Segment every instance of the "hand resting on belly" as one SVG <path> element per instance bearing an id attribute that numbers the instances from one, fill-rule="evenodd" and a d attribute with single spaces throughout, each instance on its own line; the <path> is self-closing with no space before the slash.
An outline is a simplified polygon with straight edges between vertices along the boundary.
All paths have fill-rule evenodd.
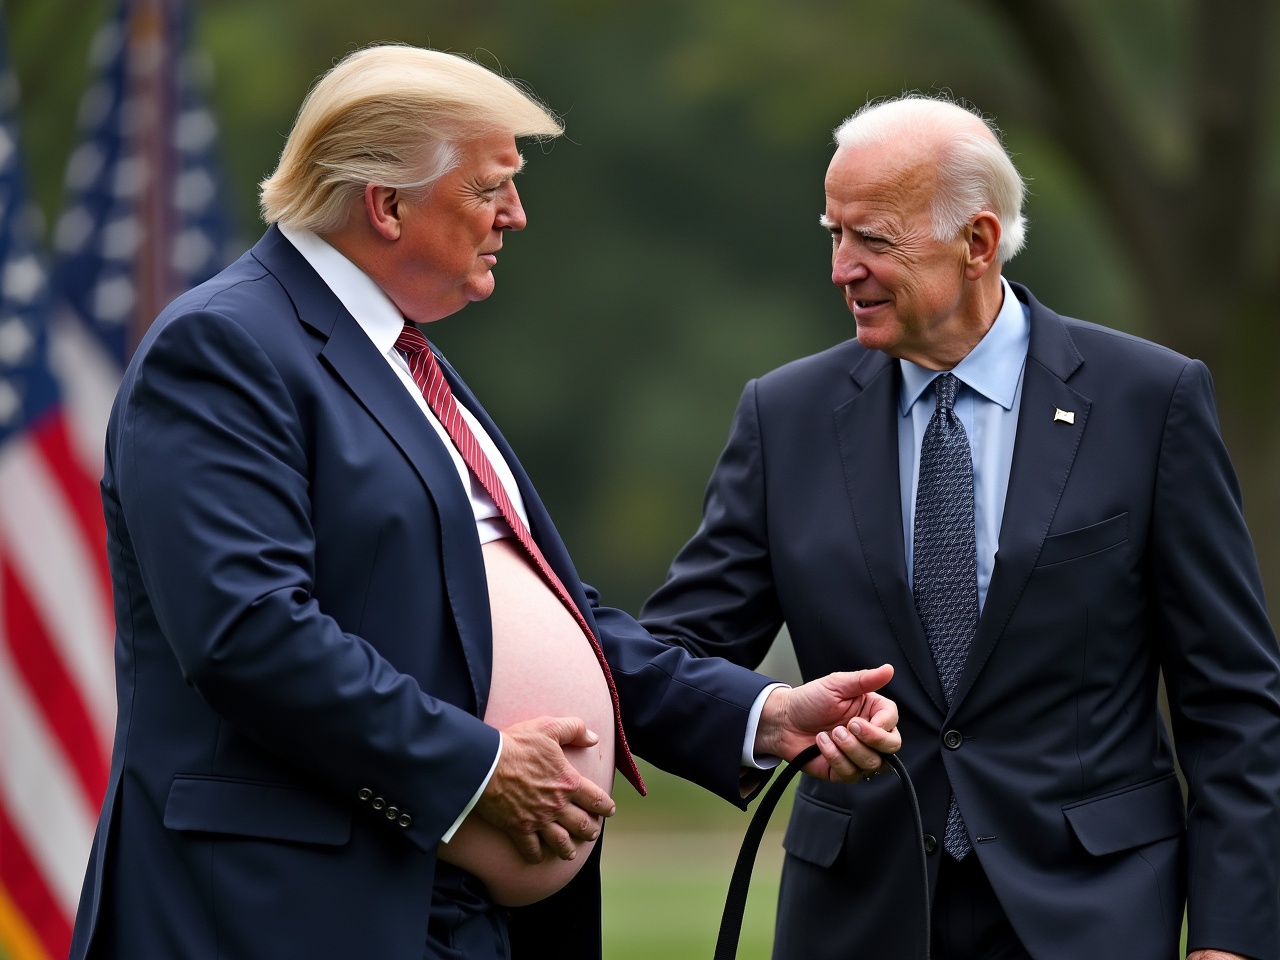
<path id="1" fill-rule="evenodd" d="M 582 774 L 610 793 L 612 789 L 615 741 L 612 705 L 606 681 L 589 643 L 576 622 L 528 560 L 517 541 L 504 538 L 483 545 L 493 628 L 493 669 L 485 722 L 500 729 L 540 716 L 581 718 L 600 738 L 595 747 L 563 749 L 566 759 Z M 552 852 L 539 864 L 530 864 L 521 856 L 511 838 L 472 811 L 449 843 L 438 846 L 441 859 L 466 869 L 483 881 L 497 904 L 516 907 L 545 898 L 566 884 L 587 860 L 596 841 L 582 842 L 574 860 L 561 860 Z"/>

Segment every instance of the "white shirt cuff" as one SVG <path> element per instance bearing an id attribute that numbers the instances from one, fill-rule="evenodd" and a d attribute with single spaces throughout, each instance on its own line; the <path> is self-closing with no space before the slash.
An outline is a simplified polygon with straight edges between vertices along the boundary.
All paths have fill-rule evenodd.
<path id="1" fill-rule="evenodd" d="M 441 838 L 441 842 L 448 843 L 477 803 L 491 779 L 496 769 L 502 750 L 502 741 L 501 734 L 499 734 L 499 745 L 492 764 L 484 779 L 470 800 L 454 822 Z"/>
<path id="2" fill-rule="evenodd" d="M 759 757 L 755 754 L 754 747 L 760 719 L 765 701 L 774 690 L 781 688 L 790 688 L 790 685 L 783 683 L 773 683 L 763 689 L 754 701 L 748 716 L 746 731 L 741 757 L 741 767 L 764 770 L 771 769 L 781 763 L 781 758 L 770 755 Z"/>

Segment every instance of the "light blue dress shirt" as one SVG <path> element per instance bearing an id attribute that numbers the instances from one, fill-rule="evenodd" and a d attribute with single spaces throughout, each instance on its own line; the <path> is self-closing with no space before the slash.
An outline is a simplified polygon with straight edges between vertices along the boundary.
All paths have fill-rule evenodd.
<path id="1" fill-rule="evenodd" d="M 1030 310 L 1018 300 L 1007 282 L 1002 277 L 1003 303 L 994 323 L 974 349 L 951 371 L 961 383 L 954 406 L 969 439 L 974 472 L 976 549 L 979 611 L 983 607 L 993 571 L 1009 479 L 1030 333 Z M 908 583 L 913 585 L 913 541 L 915 506 L 922 439 L 937 402 L 931 384 L 940 373 L 900 359 L 902 374 L 898 431 L 900 491 L 903 508 L 903 529 Z"/>

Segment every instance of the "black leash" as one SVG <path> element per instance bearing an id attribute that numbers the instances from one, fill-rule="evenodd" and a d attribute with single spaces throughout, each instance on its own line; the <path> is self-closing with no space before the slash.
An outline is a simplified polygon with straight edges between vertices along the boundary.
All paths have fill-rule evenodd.
<path id="1" fill-rule="evenodd" d="M 763 796 L 746 831 L 732 875 L 715 949 L 714 960 L 735 960 L 753 866 L 767 823 L 787 787 L 804 765 L 819 755 L 819 749 L 815 744 L 798 754 L 774 780 Z M 924 960 L 929 960 L 931 939 L 931 910 L 923 826 L 916 792 L 904 765 L 896 755 L 886 755 L 885 759 L 905 788 L 913 816 L 917 839 L 922 890 L 923 915 L 922 936 L 917 953 Z"/>

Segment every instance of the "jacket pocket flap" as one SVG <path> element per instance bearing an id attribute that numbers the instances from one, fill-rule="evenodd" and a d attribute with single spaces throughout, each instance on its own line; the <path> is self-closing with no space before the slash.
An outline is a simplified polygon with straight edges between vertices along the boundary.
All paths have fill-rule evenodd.
<path id="1" fill-rule="evenodd" d="M 1185 828 L 1185 807 L 1176 775 L 1171 773 L 1163 777 L 1102 796 L 1066 805 L 1062 809 L 1076 836 L 1087 851 L 1094 855 L 1106 855 L 1179 835 Z"/>
<path id="2" fill-rule="evenodd" d="M 1036 566 L 1045 566 L 1090 555 L 1124 542 L 1128 537 L 1128 516 L 1127 512 L 1089 526 L 1049 536 L 1045 538 Z"/>
<path id="3" fill-rule="evenodd" d="M 798 858 L 823 867 L 829 867 L 834 864 L 844 846 L 851 818 L 851 811 L 816 801 L 797 791 L 795 798 L 795 805 L 783 839 L 783 847 L 790 854 Z"/>
<path id="4" fill-rule="evenodd" d="M 351 838 L 352 813 L 304 789 L 272 783 L 180 775 L 174 778 L 165 809 L 164 826 L 172 830 L 208 832 L 266 839 L 337 846 L 344 844 Z"/>

